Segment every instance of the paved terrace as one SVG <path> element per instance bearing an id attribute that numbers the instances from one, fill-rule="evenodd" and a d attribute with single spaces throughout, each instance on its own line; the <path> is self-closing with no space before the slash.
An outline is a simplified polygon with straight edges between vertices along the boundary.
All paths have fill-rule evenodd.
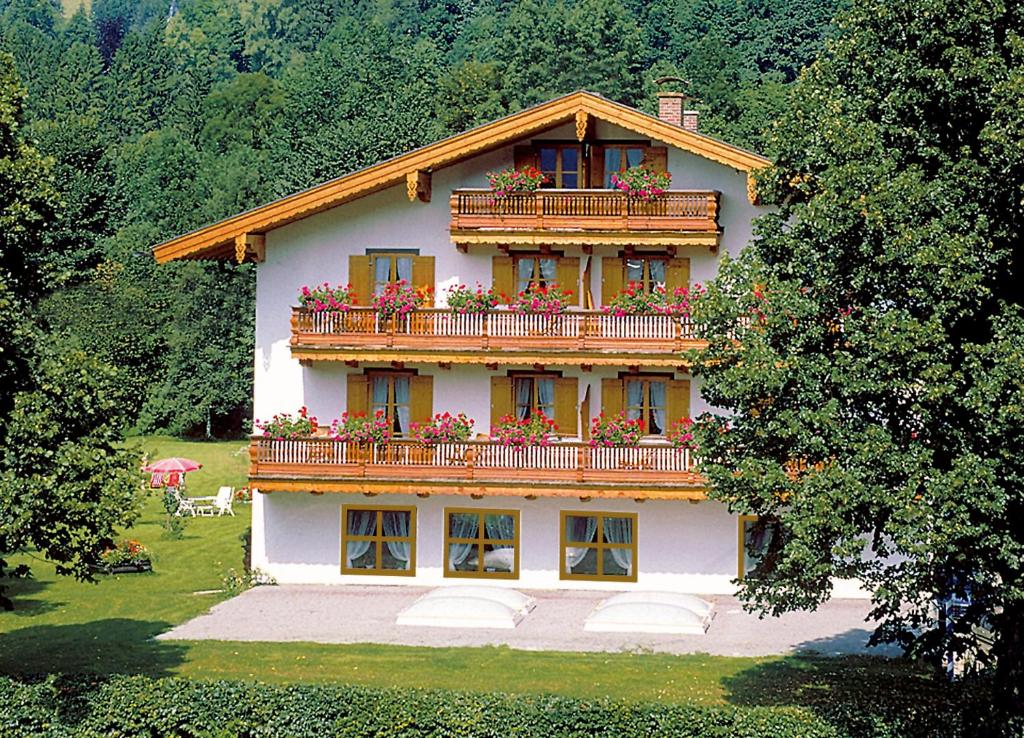
<path id="1" fill-rule="evenodd" d="M 891 647 L 868 649 L 866 643 L 873 626 L 865 620 L 870 607 L 866 600 L 832 600 L 814 613 L 793 613 L 763 620 L 744 612 L 738 600 L 727 596 L 708 596 L 715 604 L 715 617 L 705 636 L 583 632 L 584 619 L 599 602 L 612 593 L 593 591 L 524 591 L 537 599 L 537 607 L 513 630 L 460 629 L 395 625 L 396 615 L 429 589 L 403 586 L 308 585 L 261 586 L 213 607 L 211 611 L 157 637 L 170 640 L 299 641 L 338 644 L 367 643 L 440 647 L 507 646 L 515 649 L 584 652 L 646 651 L 677 654 L 698 653 L 732 656 L 762 656 L 810 650 L 825 654 L 869 654 L 894 657 L 899 651 Z"/>

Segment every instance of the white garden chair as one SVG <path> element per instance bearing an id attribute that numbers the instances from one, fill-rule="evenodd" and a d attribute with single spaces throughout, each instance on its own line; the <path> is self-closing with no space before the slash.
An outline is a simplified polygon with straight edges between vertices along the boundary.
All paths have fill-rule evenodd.
<path id="1" fill-rule="evenodd" d="M 221 486 L 213 502 L 213 506 L 219 517 L 226 513 L 234 516 L 232 507 L 234 492 L 234 488 L 229 486 Z"/>

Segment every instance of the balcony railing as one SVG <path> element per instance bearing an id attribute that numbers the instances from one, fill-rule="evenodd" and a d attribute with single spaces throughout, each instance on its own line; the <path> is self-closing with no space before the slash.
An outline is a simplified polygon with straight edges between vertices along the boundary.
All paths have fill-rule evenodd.
<path id="1" fill-rule="evenodd" d="M 413 440 L 394 440 L 384 444 L 360 445 L 324 438 L 276 439 L 258 437 L 252 439 L 250 451 L 250 475 L 255 486 L 274 480 L 370 480 L 418 483 L 441 482 L 508 487 L 536 485 L 564 483 L 578 487 L 594 486 L 597 497 L 605 487 L 626 490 L 620 496 L 628 496 L 630 488 L 647 485 L 664 490 L 701 489 L 704 481 L 697 471 L 690 451 L 664 444 L 629 447 L 594 447 L 582 442 L 560 442 L 547 446 L 515 448 L 491 441 L 472 441 L 427 445 Z"/>
<path id="2" fill-rule="evenodd" d="M 516 313 L 508 310 L 495 310 L 478 314 L 458 314 L 446 309 L 421 309 L 402 317 L 382 317 L 377 311 L 367 308 L 352 309 L 346 312 L 315 312 L 301 308 L 292 308 L 292 347 L 329 348 L 366 348 L 443 351 L 553 351 L 604 352 L 620 354 L 678 354 L 685 349 L 704 345 L 697 335 L 697 327 L 689 317 L 664 315 L 635 315 L 617 316 L 597 311 L 571 311 L 555 316 Z"/>
<path id="3" fill-rule="evenodd" d="M 719 228 L 717 219 L 720 192 L 714 191 L 668 191 L 652 203 L 630 198 L 618 190 L 560 190 L 548 189 L 496 198 L 490 190 L 461 189 L 453 192 L 450 202 L 452 231 L 496 229 L 506 231 L 580 230 L 607 231 L 678 231 L 717 232 Z"/>

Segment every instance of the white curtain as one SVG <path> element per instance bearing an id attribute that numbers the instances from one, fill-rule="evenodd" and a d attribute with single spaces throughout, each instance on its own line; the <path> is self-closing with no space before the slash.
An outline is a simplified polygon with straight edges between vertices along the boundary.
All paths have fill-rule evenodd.
<path id="1" fill-rule="evenodd" d="M 449 535 L 453 538 L 475 538 L 478 532 L 479 522 L 478 516 L 474 514 L 452 513 L 449 517 Z M 457 566 L 461 565 L 478 546 L 474 543 L 449 543 L 449 570 L 455 571 Z"/>
<path id="2" fill-rule="evenodd" d="M 528 289 L 533 278 L 533 272 L 535 264 L 535 260 L 528 258 L 522 258 L 517 263 L 517 292 L 522 292 Z"/>
<path id="3" fill-rule="evenodd" d="M 631 518 L 605 517 L 603 523 L 605 541 L 611 543 L 632 544 L 632 522 Z M 619 567 L 625 570 L 627 577 L 632 575 L 633 560 L 631 548 L 609 548 L 612 558 Z"/>
<path id="4" fill-rule="evenodd" d="M 544 286 L 549 286 L 557 280 L 557 259 L 543 258 L 539 260 L 540 264 L 540 274 L 541 280 Z M 563 289 L 571 287 L 569 286 L 563 286 Z"/>
<path id="5" fill-rule="evenodd" d="M 523 420 L 528 416 L 532 405 L 532 386 L 533 380 L 530 378 L 516 378 L 514 381 L 515 386 L 516 416 L 518 420 Z"/>
<path id="6" fill-rule="evenodd" d="M 657 381 L 653 381 L 649 384 L 650 390 L 650 404 L 653 416 L 651 426 L 648 430 L 648 434 L 659 435 L 663 434 L 666 429 L 666 387 L 665 383 Z"/>
<path id="7" fill-rule="evenodd" d="M 485 531 L 487 539 L 498 540 L 507 540 L 511 541 L 515 540 L 515 521 L 513 515 L 485 515 Z M 514 544 L 509 543 L 507 544 L 492 544 L 492 548 L 513 548 Z"/>
<path id="8" fill-rule="evenodd" d="M 409 406 L 410 381 L 409 377 L 394 377 L 395 398 L 398 428 L 397 432 L 401 434 L 407 434 L 410 429 Z"/>
<path id="9" fill-rule="evenodd" d="M 553 419 L 554 412 L 554 380 L 549 378 L 543 378 L 537 380 L 538 407 L 545 412 L 548 417 Z"/>
<path id="10" fill-rule="evenodd" d="M 626 415 L 627 419 L 639 419 L 642 413 L 643 399 L 643 382 L 635 380 L 627 380 L 626 385 Z"/>
<path id="11" fill-rule="evenodd" d="M 374 291 L 375 295 L 382 294 L 386 286 L 390 281 L 390 272 L 391 258 L 386 256 L 379 256 L 374 258 L 374 282 L 375 280 Z"/>
<path id="12" fill-rule="evenodd" d="M 659 259 L 653 259 L 648 262 L 649 266 L 649 271 L 652 285 L 655 286 L 665 287 L 667 282 L 666 277 L 666 261 Z"/>
<path id="13" fill-rule="evenodd" d="M 566 520 L 566 542 L 593 542 L 597 528 L 597 517 L 568 516 Z M 586 547 L 574 547 L 567 544 L 566 551 L 566 573 L 571 573 L 572 569 L 584 559 L 590 549 Z"/>
<path id="14" fill-rule="evenodd" d="M 410 516 L 408 512 L 400 511 L 384 511 L 383 516 L 383 528 L 385 536 L 403 537 L 408 538 L 410 533 L 409 528 Z M 392 557 L 403 563 L 400 569 L 409 570 L 411 546 L 409 541 L 387 541 L 386 545 Z"/>
<path id="15" fill-rule="evenodd" d="M 387 408 L 389 385 L 388 376 L 372 376 L 372 403 L 371 414 L 375 414 L 379 410 L 386 412 Z"/>
<path id="16" fill-rule="evenodd" d="M 398 280 L 405 280 L 407 284 L 412 285 L 412 257 L 397 257 L 396 262 L 396 270 Z"/>
<path id="17" fill-rule="evenodd" d="M 347 535 L 352 536 L 367 536 L 373 534 L 376 524 L 376 512 L 371 510 L 348 510 L 347 515 Z M 346 544 L 346 552 L 347 566 L 351 568 L 355 560 L 363 556 L 369 549 L 373 542 L 368 540 L 349 540 Z"/>

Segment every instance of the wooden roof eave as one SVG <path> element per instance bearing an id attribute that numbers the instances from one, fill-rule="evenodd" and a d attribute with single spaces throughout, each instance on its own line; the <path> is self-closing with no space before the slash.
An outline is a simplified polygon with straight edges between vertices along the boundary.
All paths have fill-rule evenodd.
<path id="1" fill-rule="evenodd" d="M 154 246 L 153 251 L 158 264 L 177 259 L 223 258 L 233 252 L 234 239 L 245 234 L 262 233 L 402 182 L 409 173 L 447 166 L 516 140 L 571 121 L 581 112 L 651 137 L 747 173 L 768 164 L 767 159 L 708 137 L 669 124 L 641 112 L 586 92 L 577 92 L 525 110 L 394 158 L 212 224 Z"/>

